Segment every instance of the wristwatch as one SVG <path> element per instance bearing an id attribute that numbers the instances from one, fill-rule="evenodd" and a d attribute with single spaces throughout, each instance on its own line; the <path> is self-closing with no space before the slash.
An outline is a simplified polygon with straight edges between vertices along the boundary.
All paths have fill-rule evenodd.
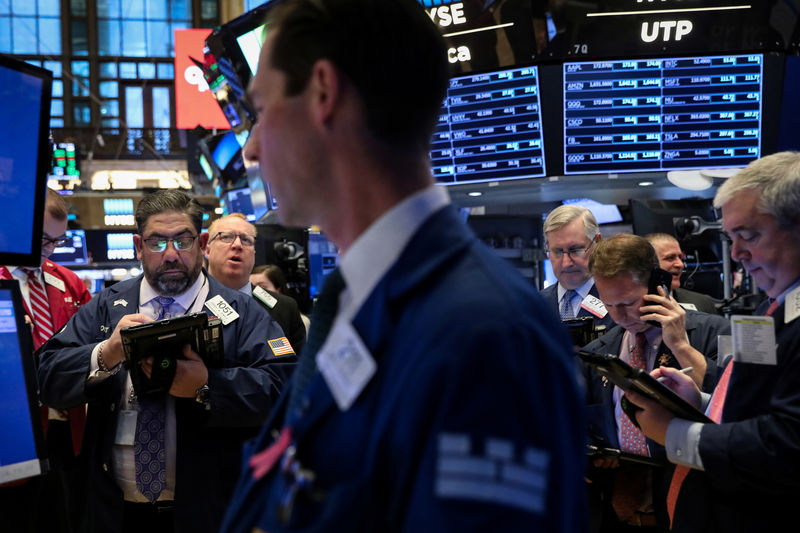
<path id="1" fill-rule="evenodd" d="M 203 404 L 206 410 L 210 410 L 210 390 L 208 384 L 206 384 L 196 390 L 195 401 L 198 403 Z"/>

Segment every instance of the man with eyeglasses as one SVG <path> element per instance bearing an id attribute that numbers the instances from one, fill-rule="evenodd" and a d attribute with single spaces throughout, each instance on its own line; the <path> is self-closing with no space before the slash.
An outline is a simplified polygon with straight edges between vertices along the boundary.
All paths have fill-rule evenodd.
<path id="1" fill-rule="evenodd" d="M 50 470 L 47 475 L 0 489 L 0 513 L 3 517 L 3 525 L 11 530 L 69 531 L 71 519 L 79 493 L 77 482 L 77 455 L 80 451 L 85 421 L 85 408 L 81 405 L 68 410 L 60 410 L 42 407 L 42 419 L 45 431 Z M 62 197 L 56 192 L 48 188 L 45 203 L 40 266 L 36 268 L 8 266 L 0 266 L 0 279 L 16 279 L 20 285 L 26 313 L 30 322 L 34 349 L 38 349 L 76 313 L 80 307 L 90 301 L 91 295 L 80 278 L 71 271 L 49 260 L 55 248 L 65 243 L 68 218 L 68 208 Z M 49 512 L 40 512 L 45 507 Z"/>
<path id="2" fill-rule="evenodd" d="M 643 236 L 649 241 L 656 251 L 661 268 L 673 274 L 671 286 L 672 294 L 678 303 L 686 309 L 715 314 L 720 314 L 712 298 L 708 295 L 682 288 L 680 278 L 685 266 L 683 261 L 684 255 L 677 238 L 665 233 L 653 233 Z"/>
<path id="3" fill-rule="evenodd" d="M 565 204 L 552 210 L 543 224 L 543 231 L 547 247 L 547 252 L 555 276 L 558 282 L 542 290 L 541 294 L 562 319 L 594 317 L 595 327 L 602 326 L 608 328 L 614 323 L 600 300 L 588 267 L 589 259 L 596 244 L 602 238 L 595 218 L 588 209 L 575 205 Z"/>
<path id="4" fill-rule="evenodd" d="M 256 229 L 242 213 L 233 213 L 212 222 L 209 228 L 210 237 L 206 249 L 209 274 L 228 287 L 253 297 L 282 328 L 295 354 L 299 354 L 305 341 L 306 332 L 296 301 L 291 297 L 253 285 L 249 280 L 255 261 Z"/>
<path id="5" fill-rule="evenodd" d="M 62 409 L 89 402 L 84 454 L 87 462 L 87 503 L 83 509 L 82 532 L 216 532 L 239 469 L 241 446 L 263 423 L 294 364 L 271 352 L 266 341 L 284 336 L 280 328 L 252 299 L 221 284 L 201 270 L 203 251 L 209 236 L 201 231 L 203 213 L 197 202 L 179 190 L 162 190 L 144 197 L 136 208 L 137 231 L 134 242 L 144 275 L 120 282 L 104 290 L 78 312 L 60 333 L 54 336 L 41 353 L 38 374 L 42 400 Z M 120 329 L 178 315 L 201 312 L 221 318 L 224 359 L 221 367 L 209 367 L 188 345 L 176 357 L 176 372 L 167 393 L 137 397 L 125 365 Z M 152 360 L 143 364 L 144 373 L 152 375 Z"/>

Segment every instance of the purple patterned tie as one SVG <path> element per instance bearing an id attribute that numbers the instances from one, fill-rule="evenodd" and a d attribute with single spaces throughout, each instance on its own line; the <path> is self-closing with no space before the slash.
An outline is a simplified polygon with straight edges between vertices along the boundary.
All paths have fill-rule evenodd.
<path id="1" fill-rule="evenodd" d="M 135 473 L 137 489 L 151 502 L 155 502 L 166 486 L 166 478 L 165 421 L 166 417 L 164 401 L 163 397 L 143 397 L 138 399 L 139 407 L 134 447 L 135 463 Z M 174 302 L 173 298 L 159 296 L 154 299 L 162 306 L 155 320 L 160 320 L 168 315 L 170 305 Z"/>

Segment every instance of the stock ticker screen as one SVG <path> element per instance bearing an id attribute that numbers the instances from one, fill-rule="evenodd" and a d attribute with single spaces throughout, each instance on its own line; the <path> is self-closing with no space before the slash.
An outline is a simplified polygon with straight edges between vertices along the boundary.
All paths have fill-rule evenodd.
<path id="1" fill-rule="evenodd" d="M 431 159 L 434 177 L 441 183 L 454 184 L 483 181 L 494 181 L 545 176 L 545 168 L 540 111 L 538 69 L 534 66 L 451 78 L 441 114 L 432 140 Z"/>
<path id="2" fill-rule="evenodd" d="M 764 55 L 753 54 L 699 57 L 563 63 L 564 137 L 564 174 L 574 174 L 735 167 L 743 166 L 760 156 L 760 139 L 762 112 Z"/>

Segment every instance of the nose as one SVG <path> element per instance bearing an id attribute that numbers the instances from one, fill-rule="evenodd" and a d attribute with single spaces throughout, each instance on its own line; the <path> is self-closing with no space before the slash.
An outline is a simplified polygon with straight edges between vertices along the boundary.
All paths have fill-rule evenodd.
<path id="1" fill-rule="evenodd" d="M 169 241 L 163 253 L 162 251 L 162 262 L 173 261 L 177 260 L 179 256 L 178 252 L 175 246 L 175 241 Z"/>
<path id="2" fill-rule="evenodd" d="M 731 241 L 731 247 L 730 252 L 731 258 L 735 261 L 740 261 L 742 257 L 746 255 L 746 250 L 742 243 L 741 239 L 737 238 L 733 238 Z"/>
<path id="3" fill-rule="evenodd" d="M 230 246 L 233 248 L 237 248 L 239 249 L 243 248 L 243 246 L 241 242 L 241 239 L 237 234 Z"/>
<path id="4" fill-rule="evenodd" d="M 243 155 L 245 159 L 250 162 L 258 162 L 258 150 L 257 146 L 258 144 L 257 139 L 258 135 L 257 131 L 257 122 L 251 129 L 247 140 L 243 149 Z"/>

